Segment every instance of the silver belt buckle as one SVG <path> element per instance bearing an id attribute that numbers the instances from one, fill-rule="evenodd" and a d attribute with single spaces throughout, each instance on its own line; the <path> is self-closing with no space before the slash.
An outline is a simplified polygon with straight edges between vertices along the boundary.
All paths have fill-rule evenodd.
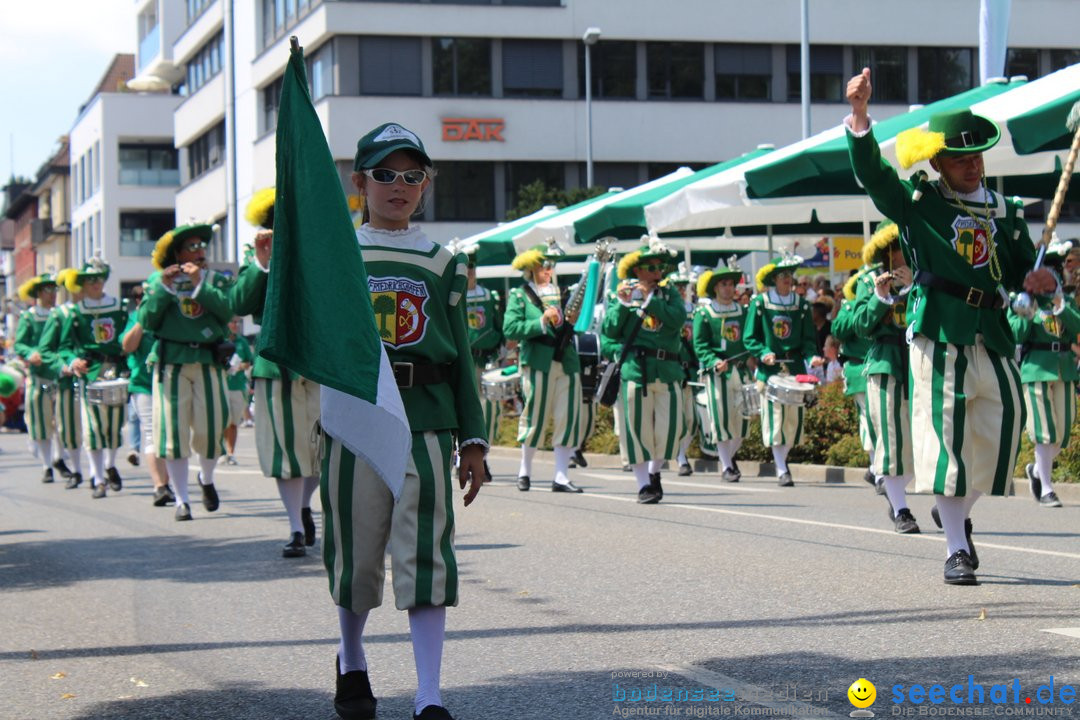
<path id="1" fill-rule="evenodd" d="M 414 364 L 410 362 L 393 362 L 392 368 L 395 380 L 399 388 L 411 388 L 413 385 Z M 403 382 L 402 378 L 399 374 L 399 369 L 403 370 L 407 369 L 407 382 Z"/>

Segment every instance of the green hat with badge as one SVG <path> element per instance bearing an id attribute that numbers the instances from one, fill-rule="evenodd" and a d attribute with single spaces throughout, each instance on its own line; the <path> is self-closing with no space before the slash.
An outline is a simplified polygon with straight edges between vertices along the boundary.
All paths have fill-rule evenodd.
<path id="1" fill-rule="evenodd" d="M 549 238 L 547 243 L 533 246 L 515 256 L 511 264 L 512 268 L 525 272 L 530 272 L 545 262 L 556 263 L 567 255 L 554 238 Z"/>
<path id="2" fill-rule="evenodd" d="M 213 226 L 208 224 L 190 224 L 177 227 L 164 234 L 156 243 L 152 255 L 152 264 L 158 271 L 176 263 L 176 252 L 182 242 L 193 237 L 199 238 L 208 243 L 213 238 L 214 232 Z"/>
<path id="3" fill-rule="evenodd" d="M 617 268 L 618 279 L 623 280 L 631 276 L 632 269 L 643 262 L 654 260 L 662 260 L 665 266 L 673 266 L 678 253 L 663 243 L 658 237 L 646 235 L 641 238 L 644 243 L 639 249 L 624 256 L 619 262 Z"/>
<path id="4" fill-rule="evenodd" d="M 76 292 L 84 285 L 87 280 L 98 278 L 102 280 L 107 280 L 110 274 L 111 270 L 110 266 L 99 256 L 94 256 L 85 262 L 83 266 L 78 271 L 68 274 L 66 281 L 66 286 L 69 291 Z"/>
<path id="5" fill-rule="evenodd" d="M 375 167 L 390 154 L 399 150 L 407 150 L 417 154 L 425 166 L 433 165 L 419 137 L 398 123 L 386 123 L 377 127 L 362 137 L 357 144 L 357 150 L 354 160 L 354 171 L 358 172 L 364 169 Z"/>
<path id="6" fill-rule="evenodd" d="M 966 107 L 932 115 L 926 128 L 913 128 L 900 133 L 896 137 L 896 154 L 901 166 L 906 169 L 920 161 L 929 160 L 939 155 L 955 156 L 982 153 L 996 145 L 1001 135 L 1000 129 L 994 121 L 973 113 Z"/>
<path id="7" fill-rule="evenodd" d="M 797 255 L 790 254 L 786 254 L 780 257 L 775 258 L 768 264 L 761 268 L 758 272 L 756 278 L 759 292 L 763 290 L 767 287 L 774 287 L 776 276 L 780 273 L 785 271 L 792 272 L 803 264 L 803 258 Z"/>
<path id="8" fill-rule="evenodd" d="M 27 301 L 33 298 L 37 298 L 39 293 L 42 289 L 50 286 L 55 288 L 57 284 L 56 278 L 51 273 L 43 273 L 39 275 L 31 278 L 20 286 L 17 292 L 20 299 Z"/>
<path id="9" fill-rule="evenodd" d="M 703 273 L 698 277 L 697 292 L 699 298 L 712 297 L 716 283 L 723 279 L 731 279 L 736 282 L 743 277 L 743 270 L 738 266 L 736 255 L 730 255 L 725 265 L 720 265 L 716 268 Z"/>

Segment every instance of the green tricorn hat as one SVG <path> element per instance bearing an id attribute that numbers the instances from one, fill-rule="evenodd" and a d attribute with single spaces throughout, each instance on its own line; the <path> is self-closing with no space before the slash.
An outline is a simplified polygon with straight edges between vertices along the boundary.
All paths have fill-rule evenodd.
<path id="1" fill-rule="evenodd" d="M 795 255 L 784 255 L 773 260 L 759 270 L 756 277 L 758 290 L 761 291 L 766 287 L 771 287 L 775 285 L 775 279 L 777 274 L 784 271 L 792 271 L 802 265 L 804 261 L 802 257 Z"/>
<path id="2" fill-rule="evenodd" d="M 208 242 L 213 238 L 214 231 L 212 226 L 208 224 L 190 224 L 177 227 L 164 234 L 156 243 L 152 256 L 152 264 L 156 269 L 161 270 L 176 263 L 176 251 L 180 243 L 189 238 L 196 237 Z"/>
<path id="3" fill-rule="evenodd" d="M 531 271 L 546 261 L 551 262 L 557 262 L 565 257 L 566 253 L 553 238 L 546 243 L 535 245 L 515 256 L 511 264 L 512 268 L 521 271 Z"/>
<path id="4" fill-rule="evenodd" d="M 742 277 L 743 273 L 737 264 L 736 256 L 730 255 L 725 265 L 718 265 L 715 269 L 706 271 L 698 278 L 697 289 L 698 296 L 702 298 L 712 296 L 716 283 L 723 279 L 731 279 L 736 282 Z"/>
<path id="5" fill-rule="evenodd" d="M 651 237 L 647 235 L 642 237 L 643 244 L 639 249 L 629 253 L 620 260 L 617 267 L 617 274 L 619 279 L 626 279 L 630 277 L 632 269 L 643 262 L 651 260 L 662 260 L 666 266 L 674 265 L 677 252 L 669 248 L 655 236 Z"/>
<path id="6" fill-rule="evenodd" d="M 57 282 L 54 276 L 49 273 L 44 273 L 28 280 L 18 287 L 18 295 L 22 300 L 27 301 L 38 296 L 41 289 L 49 286 L 56 287 Z"/>
<path id="7" fill-rule="evenodd" d="M 85 283 L 88 279 L 99 278 L 103 280 L 107 280 L 110 274 L 111 270 L 110 266 L 99 256 L 95 256 L 86 261 L 80 269 L 67 275 L 65 282 L 67 289 L 71 292 L 77 292 Z"/>
<path id="8" fill-rule="evenodd" d="M 988 118 L 974 114 L 968 109 L 964 108 L 936 114 L 930 117 L 928 129 L 915 128 L 899 133 L 896 140 L 897 159 L 905 170 L 920 161 L 932 159 L 940 154 L 954 156 L 982 153 L 996 145 L 1000 138 L 1001 132 L 997 124 Z"/>

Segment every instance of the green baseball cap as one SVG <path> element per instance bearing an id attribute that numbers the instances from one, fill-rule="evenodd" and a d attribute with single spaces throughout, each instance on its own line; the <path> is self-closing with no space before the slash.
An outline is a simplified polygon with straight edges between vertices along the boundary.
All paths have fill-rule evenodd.
<path id="1" fill-rule="evenodd" d="M 364 169 L 374 167 L 389 155 L 398 150 L 410 150 L 418 154 L 425 165 L 430 166 L 434 164 L 426 152 L 422 142 L 418 136 L 401 125 L 396 123 L 386 123 L 377 127 L 362 137 L 357 144 L 357 150 L 354 160 L 354 171 L 358 172 Z"/>

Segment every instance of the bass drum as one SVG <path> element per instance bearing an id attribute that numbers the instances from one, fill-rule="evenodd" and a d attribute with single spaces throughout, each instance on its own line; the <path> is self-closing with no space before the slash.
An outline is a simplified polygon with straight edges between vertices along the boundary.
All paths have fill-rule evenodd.
<path id="1" fill-rule="evenodd" d="M 595 396 L 596 390 L 605 365 L 600 356 L 600 347 L 599 336 L 595 333 L 588 332 L 575 334 L 573 338 L 574 345 L 580 359 L 581 369 L 581 382 L 583 401 L 587 403 L 592 401 Z"/>
<path id="2" fill-rule="evenodd" d="M 717 455 L 716 440 L 714 436 L 714 428 L 708 405 L 708 390 L 702 389 L 694 394 L 695 411 L 698 418 L 698 435 L 699 447 L 703 455 L 710 459 L 715 459 Z"/>

